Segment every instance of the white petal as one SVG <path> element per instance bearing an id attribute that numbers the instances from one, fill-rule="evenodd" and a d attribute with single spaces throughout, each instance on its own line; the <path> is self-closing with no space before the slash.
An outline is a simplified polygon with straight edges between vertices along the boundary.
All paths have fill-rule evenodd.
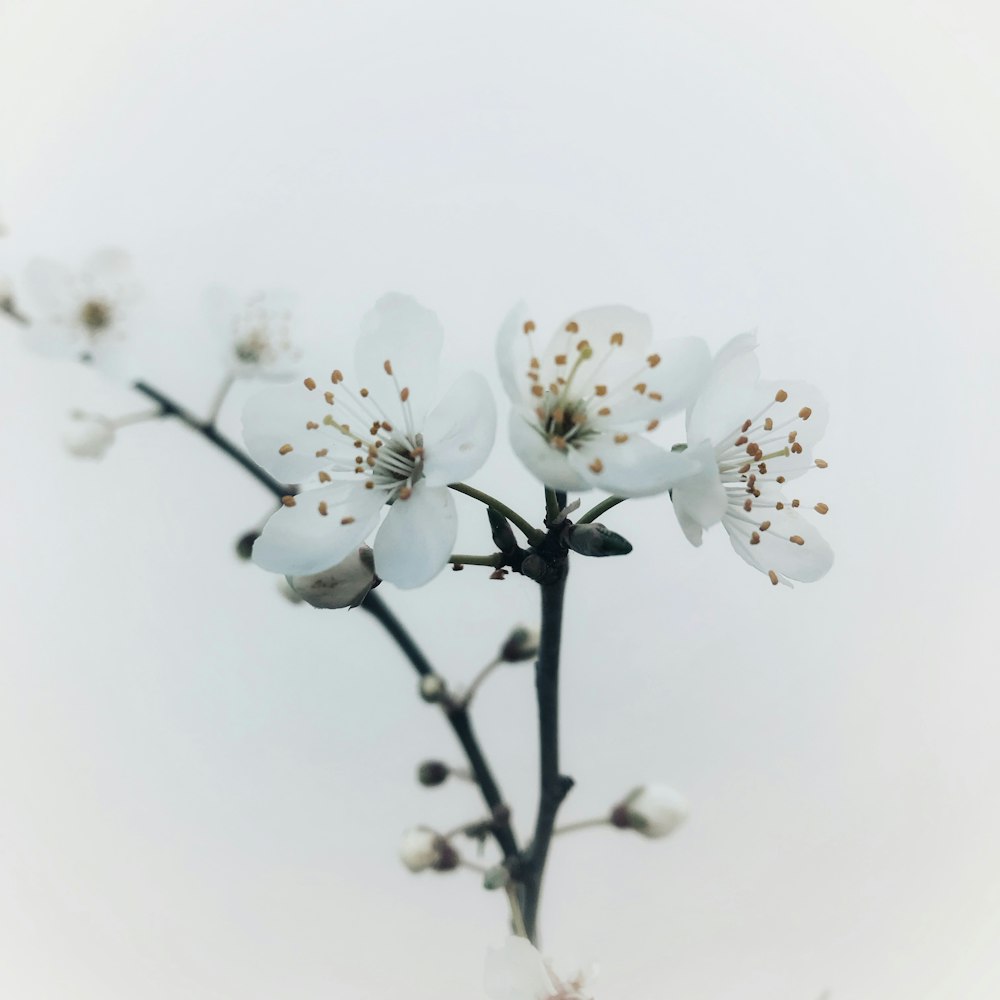
<path id="1" fill-rule="evenodd" d="M 333 566 L 318 573 L 288 577 L 287 581 L 293 593 L 313 607 L 325 609 L 339 609 L 358 606 L 366 597 L 374 582 L 374 567 L 372 550 L 364 545 Z"/>
<path id="2" fill-rule="evenodd" d="M 701 529 L 707 528 L 721 520 L 728 507 L 727 495 L 720 479 L 715 458 L 715 451 L 710 442 L 706 441 L 686 450 L 683 454 L 698 465 L 698 472 L 680 482 L 673 488 L 672 497 L 675 512 L 687 537 L 695 546 L 701 543 Z M 692 525 L 696 526 L 697 531 L 690 530 Z"/>
<path id="3" fill-rule="evenodd" d="M 411 297 L 395 293 L 383 295 L 362 320 L 362 334 L 355 353 L 356 374 L 361 386 L 368 387 L 376 401 L 398 420 L 402 409 L 398 393 L 405 388 L 409 390 L 409 409 L 418 428 L 435 395 L 438 365 L 443 341 L 443 332 L 436 314 L 422 306 Z M 390 361 L 396 379 L 385 372 L 385 361 Z"/>
<path id="4" fill-rule="evenodd" d="M 687 415 L 687 436 L 689 441 L 711 440 L 717 442 L 750 415 L 751 402 L 749 396 L 759 379 L 759 365 L 755 354 L 756 334 L 746 333 L 733 338 L 716 354 L 708 380 Z"/>
<path id="5" fill-rule="evenodd" d="M 509 422 L 510 441 L 514 451 L 530 472 L 546 485 L 554 489 L 568 491 L 583 491 L 591 488 L 588 483 L 570 464 L 565 453 L 553 448 L 535 427 L 533 417 L 515 408 L 511 412 Z"/>
<path id="6" fill-rule="evenodd" d="M 265 569 L 291 576 L 314 574 L 337 564 L 358 548 L 377 523 L 379 512 L 385 501 L 385 492 L 377 489 L 368 490 L 359 482 L 333 484 L 304 492 L 295 497 L 295 506 L 282 506 L 271 516 L 253 547 L 253 561 Z M 320 503 L 326 503 L 326 515 L 321 513 Z"/>
<path id="7" fill-rule="evenodd" d="M 419 481 L 408 500 L 395 500 L 376 537 L 374 548 L 376 574 L 403 589 L 419 587 L 435 577 L 446 564 L 452 552 L 457 532 L 457 519 L 453 496 L 446 487 L 434 488 Z"/>
<path id="8" fill-rule="evenodd" d="M 782 425 L 782 438 L 774 447 L 783 446 L 787 441 L 787 431 L 795 431 L 795 442 L 802 446 L 803 452 L 767 462 L 772 475 L 784 475 L 786 479 L 794 478 L 813 468 L 814 448 L 825 432 L 829 417 L 829 407 L 825 398 L 818 388 L 806 382 L 775 382 L 759 382 L 755 391 L 754 404 L 761 407 L 774 400 L 777 392 L 782 389 L 789 397 L 782 403 L 774 403 L 769 412 L 776 425 Z M 798 415 L 808 407 L 809 415 L 804 420 Z M 764 445 L 764 451 L 771 451 L 771 447 Z"/>
<path id="9" fill-rule="evenodd" d="M 25 270 L 25 289 L 32 312 L 36 311 L 40 313 L 38 320 L 56 317 L 65 320 L 76 317 L 77 298 L 75 293 L 76 281 L 71 270 L 62 264 L 48 259 L 36 259 L 29 262 Z"/>
<path id="10" fill-rule="evenodd" d="M 550 365 L 556 355 L 566 353 L 572 360 L 576 355 L 575 345 L 584 339 L 588 341 L 596 357 L 600 357 L 610 345 L 612 336 L 622 334 L 622 344 L 616 353 L 633 361 L 644 356 L 652 337 L 651 321 L 647 315 L 624 305 L 609 305 L 590 308 L 572 314 L 553 334 L 547 346 L 543 360 L 543 366 Z M 565 328 L 573 322 L 579 327 L 577 332 L 571 333 Z"/>
<path id="11" fill-rule="evenodd" d="M 686 477 L 698 471 L 698 464 L 680 453 L 666 451 L 639 434 L 627 435 L 627 440 L 619 443 L 610 434 L 601 434 L 570 453 L 569 464 L 592 486 L 621 496 L 643 496 L 664 492 Z"/>
<path id="12" fill-rule="evenodd" d="M 606 419 L 618 425 L 668 416 L 689 406 L 702 388 L 709 373 L 711 362 L 707 345 L 698 337 L 671 339 L 656 347 L 654 353 L 661 359 L 655 367 L 645 367 L 629 372 L 630 376 L 619 390 L 603 400 L 613 413 Z M 636 391 L 636 386 L 642 386 L 644 391 Z M 606 378 L 606 372 L 602 370 L 601 377 Z"/>
<path id="13" fill-rule="evenodd" d="M 527 348 L 527 338 L 524 332 L 524 324 L 529 318 L 528 310 L 525 302 L 519 302 L 505 317 L 498 331 L 495 348 L 498 367 L 504 388 L 512 403 L 519 404 L 527 397 L 522 388 L 525 384 L 518 359 L 522 357 L 528 357 L 530 353 Z M 526 363 L 523 370 L 527 371 Z"/>
<path id="14" fill-rule="evenodd" d="M 495 440 L 496 428 L 496 409 L 490 388 L 484 377 L 477 373 L 467 373 L 455 382 L 449 391 L 429 415 L 424 425 L 424 447 L 426 453 L 424 475 L 429 486 L 439 486 L 463 480 L 479 469 L 487 458 Z"/>
<path id="15" fill-rule="evenodd" d="M 323 423 L 324 417 L 337 411 L 326 403 L 321 388 L 310 390 L 300 382 L 265 389 L 247 400 L 243 412 L 243 436 L 249 453 L 257 463 L 282 482 L 299 483 L 320 470 L 330 466 L 334 455 L 351 449 L 351 439 Z M 316 451 L 325 449 L 330 453 L 325 456 L 317 456 Z M 308 424 L 319 424 L 311 429 Z"/>
<path id="16" fill-rule="evenodd" d="M 490 1000 L 548 1000 L 556 994 L 558 986 L 548 971 L 540 954 L 525 938 L 510 937 L 502 949 L 489 949 L 487 954 L 484 986 Z"/>
<path id="17" fill-rule="evenodd" d="M 755 512 L 754 516 L 772 523 L 765 532 L 733 515 L 727 515 L 722 522 L 728 533 L 733 547 L 745 561 L 765 574 L 772 570 L 782 578 L 804 582 L 814 582 L 826 574 L 833 564 L 833 551 L 814 526 L 796 511 L 786 506 L 785 510 L 763 509 Z M 760 539 L 759 544 L 751 544 L 751 534 L 755 529 Z M 800 545 L 788 540 L 793 536 L 799 536 L 805 543 Z"/>
<path id="18" fill-rule="evenodd" d="M 108 283 L 113 287 L 124 281 L 131 279 L 132 267 L 131 256 L 125 251 L 119 248 L 102 248 L 91 255 L 84 264 L 81 270 L 81 274 L 84 279 L 96 283 Z"/>

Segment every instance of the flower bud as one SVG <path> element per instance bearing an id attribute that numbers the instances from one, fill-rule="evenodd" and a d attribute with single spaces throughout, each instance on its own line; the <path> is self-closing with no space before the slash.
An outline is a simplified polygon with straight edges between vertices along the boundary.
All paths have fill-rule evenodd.
<path id="1" fill-rule="evenodd" d="M 519 626 L 513 629 L 502 646 L 499 655 L 502 661 L 508 663 L 515 663 L 533 659 L 537 656 L 540 637 L 538 631 Z"/>
<path id="2" fill-rule="evenodd" d="M 438 703 L 444 700 L 447 696 L 447 688 L 443 679 L 437 674 L 432 673 L 422 676 L 419 685 L 419 692 L 422 699 L 429 703 Z"/>
<path id="3" fill-rule="evenodd" d="M 493 541 L 499 551 L 503 553 L 507 553 L 516 548 L 516 538 L 506 518 L 501 514 L 491 508 L 487 508 L 487 514 L 490 524 Z"/>
<path id="4" fill-rule="evenodd" d="M 483 885 L 486 890 L 494 890 L 503 888 L 510 883 L 510 872 L 504 865 L 498 864 L 488 869 L 484 874 L 483 881 Z"/>
<path id="5" fill-rule="evenodd" d="M 624 555 L 632 552 L 632 545 L 622 536 L 610 530 L 600 523 L 570 525 L 564 535 L 566 545 L 572 550 L 582 555 L 594 557 L 602 557 Z"/>
<path id="6" fill-rule="evenodd" d="M 439 845 L 444 843 L 440 835 L 429 829 L 422 827 L 414 827 L 404 832 L 400 847 L 400 857 L 406 867 L 412 872 L 421 872 L 434 866 L 438 859 L 440 850 Z"/>
<path id="7" fill-rule="evenodd" d="M 103 457 L 115 440 L 115 428 L 112 421 L 100 415 L 93 415 L 76 411 L 71 414 L 73 423 L 65 434 L 63 439 L 65 448 L 70 454 L 80 458 L 99 459 Z"/>
<path id="8" fill-rule="evenodd" d="M 301 599 L 315 608 L 326 609 L 353 608 L 361 604 L 375 583 L 373 552 L 367 545 L 363 546 L 333 567 L 315 574 L 289 577 L 288 583 Z"/>
<path id="9" fill-rule="evenodd" d="M 417 777 L 420 784 L 426 787 L 434 787 L 443 784 L 451 774 L 451 768 L 443 762 L 435 760 L 426 760 L 419 765 L 417 771 Z"/>
<path id="10" fill-rule="evenodd" d="M 632 829 L 649 838 L 660 838 L 668 835 L 684 822 L 688 814 L 687 803 L 680 794 L 665 785 L 651 784 L 637 787 L 619 804 L 613 808 L 610 818 L 611 824 L 623 829 Z"/>

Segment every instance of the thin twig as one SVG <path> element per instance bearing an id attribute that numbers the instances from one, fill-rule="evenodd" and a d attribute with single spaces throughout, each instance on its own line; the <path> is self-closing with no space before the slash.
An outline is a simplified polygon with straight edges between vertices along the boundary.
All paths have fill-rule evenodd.
<path id="1" fill-rule="evenodd" d="M 596 505 L 579 518 L 576 523 L 581 524 L 591 523 L 609 510 L 626 500 L 626 497 L 614 496 L 610 496 Z"/>
<path id="2" fill-rule="evenodd" d="M 505 517 L 519 528 L 531 544 L 536 544 L 544 538 L 544 533 L 530 524 L 527 520 L 507 505 L 491 495 L 462 483 L 450 483 L 449 488 L 479 501 Z"/>

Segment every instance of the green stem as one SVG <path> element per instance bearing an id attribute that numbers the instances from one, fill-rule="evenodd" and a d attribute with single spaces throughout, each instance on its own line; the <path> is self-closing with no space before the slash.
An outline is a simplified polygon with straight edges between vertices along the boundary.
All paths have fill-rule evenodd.
<path id="1" fill-rule="evenodd" d="M 511 508 L 493 496 L 462 483 L 451 483 L 448 487 L 479 501 L 505 517 L 519 528 L 531 544 L 538 544 L 545 536 L 543 532 L 534 527 L 523 517 Z"/>
<path id="2" fill-rule="evenodd" d="M 547 522 L 550 526 L 554 524 L 561 508 L 559 502 L 556 491 L 549 487 L 545 487 L 545 501 Z"/>
<path id="3" fill-rule="evenodd" d="M 593 522 L 609 510 L 628 499 L 627 497 L 614 496 L 610 496 L 593 507 L 577 520 L 576 524 L 584 524 Z"/>
<path id="4" fill-rule="evenodd" d="M 487 566 L 496 568 L 504 565 L 504 558 L 502 553 L 495 553 L 491 555 L 475 555 L 456 553 L 449 558 L 449 562 L 454 565 L 472 565 Z"/>

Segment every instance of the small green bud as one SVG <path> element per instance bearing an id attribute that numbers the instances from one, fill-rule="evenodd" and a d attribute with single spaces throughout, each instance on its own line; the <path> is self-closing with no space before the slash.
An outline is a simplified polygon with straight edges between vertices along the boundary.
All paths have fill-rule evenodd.
<path id="1" fill-rule="evenodd" d="M 443 762 L 435 760 L 429 760 L 421 763 L 417 770 L 417 777 L 420 784 L 426 787 L 434 787 L 443 784 L 452 772 L 448 765 Z"/>
<path id="2" fill-rule="evenodd" d="M 490 891 L 503 888 L 510 883 L 510 873 L 504 865 L 496 865 L 484 872 L 483 883 L 484 888 Z"/>
<path id="3" fill-rule="evenodd" d="M 421 697 L 428 703 L 438 703 L 444 700 L 447 695 L 447 688 L 443 679 L 437 674 L 431 673 L 421 677 L 419 684 L 419 692 Z"/>
<path id="4" fill-rule="evenodd" d="M 600 523 L 572 524 L 565 533 L 565 542 L 570 549 L 582 555 L 594 557 L 601 557 L 625 555 L 632 551 L 632 545 L 622 536 L 610 530 Z"/>
<path id="5" fill-rule="evenodd" d="M 506 518 L 491 508 L 486 508 L 494 543 L 501 552 L 508 552 L 516 547 L 516 538 Z"/>

